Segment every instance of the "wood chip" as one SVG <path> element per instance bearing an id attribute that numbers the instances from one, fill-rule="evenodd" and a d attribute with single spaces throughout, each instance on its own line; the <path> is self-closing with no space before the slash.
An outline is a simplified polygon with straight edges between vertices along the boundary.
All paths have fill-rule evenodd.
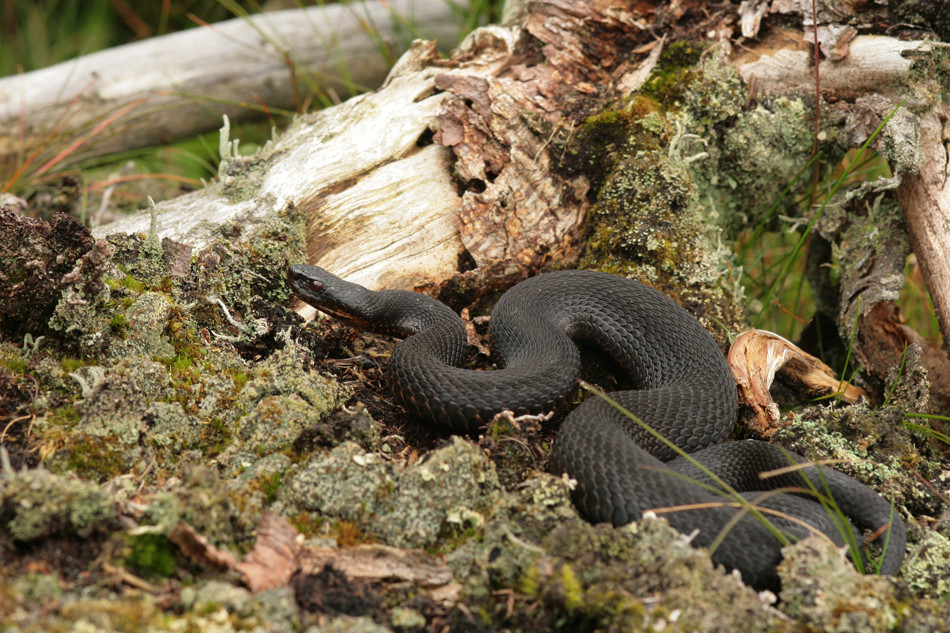
<path id="1" fill-rule="evenodd" d="M 305 573 L 317 573 L 327 565 L 346 573 L 347 577 L 375 580 L 394 578 L 415 582 L 428 587 L 445 586 L 453 580 L 451 570 L 440 560 L 420 550 L 405 550 L 380 544 L 364 544 L 351 547 L 339 548 L 304 548 L 300 555 L 300 569 Z"/>
<path id="2" fill-rule="evenodd" d="M 848 402 L 854 402 L 860 397 L 868 395 L 863 390 L 838 379 L 830 368 L 819 359 L 805 352 L 779 335 L 763 330 L 749 330 L 740 335 L 733 344 L 728 355 L 729 363 L 738 384 L 740 404 L 748 407 L 754 412 L 750 425 L 763 437 L 769 437 L 774 431 L 779 418 L 779 409 L 768 390 L 779 371 L 809 397 L 822 396 L 840 393 L 840 398 Z"/>

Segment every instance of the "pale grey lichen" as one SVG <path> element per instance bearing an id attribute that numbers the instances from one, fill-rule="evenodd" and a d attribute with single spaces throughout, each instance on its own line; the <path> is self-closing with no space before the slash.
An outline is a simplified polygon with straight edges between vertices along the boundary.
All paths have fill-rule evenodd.
<path id="1" fill-rule="evenodd" d="M 847 559 L 844 551 L 825 538 L 811 537 L 783 550 L 784 559 L 778 568 L 782 583 L 781 599 L 783 611 L 811 628 L 832 633 L 852 633 L 856 631 L 871 633 L 892 631 L 900 621 L 902 615 L 894 608 L 896 600 L 896 584 L 892 578 L 859 573 Z"/>
<path id="2" fill-rule="evenodd" d="M 176 352 L 164 332 L 171 310 L 171 304 L 164 294 L 153 292 L 143 292 L 125 311 L 126 330 L 123 336 L 113 339 L 109 349 L 110 357 L 116 359 L 131 357 L 158 358 L 173 358 Z"/>
<path id="3" fill-rule="evenodd" d="M 480 528 L 490 513 L 499 488 L 493 466 L 477 448 L 457 437 L 447 446 L 436 450 L 420 463 L 402 469 L 351 442 L 343 442 L 327 454 L 314 456 L 300 472 L 290 477 L 281 491 L 279 509 L 285 513 L 297 508 L 323 516 L 355 522 L 368 532 L 397 547 L 428 547 L 437 543 L 441 537 Z"/>
<path id="4" fill-rule="evenodd" d="M 909 545 L 905 562 L 902 568 L 901 575 L 908 587 L 915 595 L 945 602 L 950 594 L 950 538 L 934 530 L 925 530 L 920 540 Z"/>
<path id="5" fill-rule="evenodd" d="M 57 534 L 75 534 L 81 537 L 87 537 L 96 529 L 106 529 L 116 515 L 115 501 L 96 484 L 77 479 L 71 476 L 59 476 L 43 468 L 37 468 L 0 476 L 0 516 L 6 517 L 5 523 L 0 523 L 0 532 L 13 541 L 27 542 Z"/>
<path id="6" fill-rule="evenodd" d="M 368 453 L 354 442 L 344 442 L 328 453 L 315 455 L 282 486 L 276 511 L 292 514 L 295 508 L 317 514 L 371 525 L 384 498 L 392 493 L 395 483 L 395 467 L 372 453 Z"/>
<path id="7" fill-rule="evenodd" d="M 375 622 L 370 617 L 364 616 L 355 617 L 342 615 L 332 618 L 325 624 L 312 626 L 305 629 L 304 633 L 392 633 L 392 629 Z"/>

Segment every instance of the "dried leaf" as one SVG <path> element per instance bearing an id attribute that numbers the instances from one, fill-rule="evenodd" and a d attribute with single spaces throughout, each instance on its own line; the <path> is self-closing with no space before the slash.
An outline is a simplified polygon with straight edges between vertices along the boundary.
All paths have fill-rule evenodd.
<path id="1" fill-rule="evenodd" d="M 299 549 L 297 530 L 283 517 L 273 512 L 265 512 L 260 522 L 254 547 L 244 560 L 236 565 L 236 569 L 244 575 L 247 586 L 254 593 L 286 585 L 298 567 L 297 557 Z"/>

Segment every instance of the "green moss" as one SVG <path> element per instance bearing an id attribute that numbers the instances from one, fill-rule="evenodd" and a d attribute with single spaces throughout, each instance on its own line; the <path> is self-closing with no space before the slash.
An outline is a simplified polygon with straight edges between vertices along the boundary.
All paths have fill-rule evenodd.
<path id="1" fill-rule="evenodd" d="M 5 356 L 0 362 L 11 374 L 18 375 L 26 373 L 27 369 L 27 361 L 19 356 L 11 355 L 9 356 Z"/>
<path id="2" fill-rule="evenodd" d="M 146 284 L 131 275 L 127 275 L 118 281 L 120 285 L 125 288 L 136 294 L 140 294 L 146 291 Z"/>
<path id="3" fill-rule="evenodd" d="M 150 533 L 143 533 L 131 537 L 130 550 L 125 559 L 126 564 L 132 568 L 136 573 L 148 579 L 156 576 L 164 578 L 170 577 L 174 574 L 177 564 L 177 556 L 178 548 L 164 534 Z"/>
<path id="4" fill-rule="evenodd" d="M 708 45 L 689 41 L 680 41 L 669 44 L 661 54 L 656 66 L 641 91 L 645 95 L 657 101 L 667 110 L 676 108 L 689 90 L 692 83 L 698 74 L 696 66 Z"/>
<path id="5" fill-rule="evenodd" d="M 129 326 L 129 322 L 125 315 L 117 312 L 112 318 L 110 324 L 110 328 L 112 335 L 118 338 L 124 337 L 128 332 Z"/>
<path id="6" fill-rule="evenodd" d="M 581 173 L 591 181 L 591 191 L 599 191 L 605 179 L 612 171 L 619 155 L 627 150 L 635 122 L 630 113 L 624 110 L 611 109 L 592 115 L 579 126 L 576 132 L 559 150 L 562 157 L 559 167 L 569 179 Z"/>
<path id="7" fill-rule="evenodd" d="M 113 438 L 82 434 L 76 434 L 70 438 L 63 450 L 66 454 L 65 460 L 61 461 L 54 459 L 49 462 L 50 466 L 64 473 L 73 472 L 84 478 L 96 481 L 103 481 L 124 473 L 126 469 L 126 464 L 123 444 Z"/>
<path id="8" fill-rule="evenodd" d="M 194 362 L 191 356 L 180 351 L 169 364 L 169 367 L 172 372 L 182 373 L 187 371 L 192 368 Z"/>
<path id="9" fill-rule="evenodd" d="M 80 414 L 73 405 L 66 405 L 47 411 L 47 419 L 51 427 L 59 427 L 67 429 L 72 428 L 80 420 Z"/>
<path id="10" fill-rule="evenodd" d="M 584 588 L 570 564 L 562 561 L 553 561 L 542 558 L 529 568 L 520 580 L 517 586 L 517 591 L 530 599 L 543 599 L 549 602 L 558 603 L 558 608 L 562 609 L 568 614 L 580 610 L 585 604 Z"/>
<path id="11" fill-rule="evenodd" d="M 268 506 L 275 501 L 280 488 L 283 477 L 282 473 L 276 472 L 269 475 L 261 477 L 257 481 L 259 486 L 265 497 L 265 502 Z"/>
<path id="12" fill-rule="evenodd" d="M 231 428 L 227 421 L 219 417 L 209 419 L 202 428 L 199 443 L 205 456 L 210 457 L 216 456 L 226 449 L 230 442 L 233 433 Z"/>
<path id="13" fill-rule="evenodd" d="M 69 356 L 63 356 L 61 359 L 60 364 L 63 370 L 67 373 L 74 372 L 78 369 L 87 365 L 89 363 L 86 359 Z"/>
<path id="14" fill-rule="evenodd" d="M 235 389 L 235 393 L 240 392 L 244 387 L 248 380 L 248 374 L 242 371 L 232 371 L 231 374 L 232 379 L 234 382 Z"/>
<path id="15" fill-rule="evenodd" d="M 287 518 L 298 533 L 306 537 L 313 537 L 324 534 L 324 527 L 326 520 L 322 517 L 306 512 L 299 512 Z"/>

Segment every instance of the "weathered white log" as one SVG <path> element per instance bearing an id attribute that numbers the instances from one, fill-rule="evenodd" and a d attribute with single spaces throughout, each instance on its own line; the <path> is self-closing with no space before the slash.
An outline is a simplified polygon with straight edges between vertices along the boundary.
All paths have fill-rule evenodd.
<path id="1" fill-rule="evenodd" d="M 431 128 L 448 94 L 435 89 L 435 76 L 465 72 L 465 76 L 491 75 L 509 58 L 497 52 L 511 44 L 514 30 L 497 27 L 481 30 L 466 42 L 475 49 L 486 36 L 493 43 L 483 59 L 475 51 L 463 69 L 440 67 L 435 42 L 416 42 L 395 66 L 385 85 L 378 91 L 356 97 L 336 106 L 298 119 L 276 142 L 270 143 L 254 157 L 231 159 L 222 166 L 219 180 L 207 188 L 158 204 L 160 235 L 201 248 L 215 237 L 218 225 L 237 220 L 253 234 L 253 224 L 291 203 L 309 215 L 311 223 L 310 259 L 339 275 L 369 287 L 409 287 L 423 279 L 445 279 L 455 271 L 462 248 L 458 228 L 459 198 L 451 171 L 451 150 L 440 145 L 416 143 Z M 147 232 L 150 217 L 143 213 L 94 229 L 97 236 L 117 232 Z M 245 191 L 249 185 L 249 166 L 265 164 L 258 188 L 240 200 L 228 199 L 227 192 L 238 183 Z"/>
<path id="2" fill-rule="evenodd" d="M 944 105 L 923 115 L 920 128 L 920 155 L 922 160 L 918 173 L 904 175 L 897 191 L 900 204 L 904 214 L 906 229 L 919 262 L 925 282 L 929 290 L 946 350 L 950 350 L 950 160 L 947 155 L 950 150 L 950 110 Z"/>
<path id="3" fill-rule="evenodd" d="M 880 92 L 894 86 L 906 76 L 912 62 L 905 55 L 911 52 L 929 50 L 931 43 L 923 41 L 904 41 L 891 37 L 870 35 L 856 37 L 850 41 L 848 54 L 839 60 L 825 59 L 818 65 L 822 92 L 831 93 L 841 98 L 852 98 L 857 95 Z M 738 71 L 745 82 L 755 85 L 763 94 L 813 94 L 815 86 L 815 71 L 811 64 L 812 52 L 790 47 L 776 50 L 747 61 L 739 60 Z M 752 56 L 756 53 L 753 47 Z"/>
<path id="4" fill-rule="evenodd" d="M 325 92 L 347 98 L 350 86 L 374 88 L 385 78 L 388 68 L 382 46 L 398 57 L 412 38 L 404 21 L 414 24 L 419 33 L 451 46 L 459 35 L 451 4 L 443 0 L 365 0 L 261 14 L 165 35 L 95 53 L 22 75 L 0 78 L 0 156 L 17 153 L 22 138 L 43 138 L 61 126 L 56 135 L 69 137 L 86 132 L 127 106 L 132 110 L 93 135 L 73 158 L 77 158 L 166 143 L 219 127 L 223 113 L 233 120 L 262 116 L 261 107 L 295 110 L 293 79 L 287 59 L 292 59 L 298 77 L 309 76 Z"/>

